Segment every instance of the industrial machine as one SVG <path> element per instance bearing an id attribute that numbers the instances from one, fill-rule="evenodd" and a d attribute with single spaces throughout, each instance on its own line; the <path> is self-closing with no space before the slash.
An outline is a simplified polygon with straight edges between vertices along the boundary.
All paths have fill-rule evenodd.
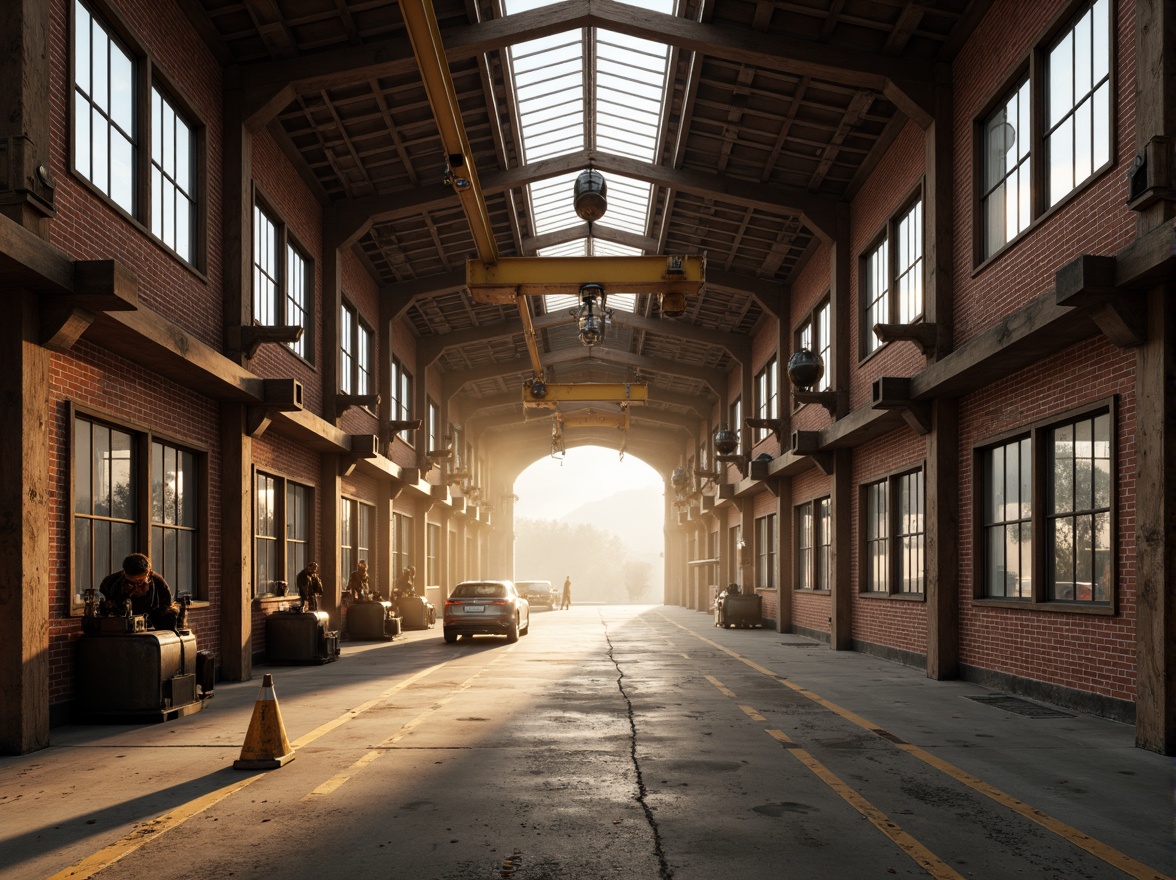
<path id="1" fill-rule="evenodd" d="M 715 626 L 726 628 L 735 627 L 744 628 L 759 627 L 763 626 L 762 615 L 762 598 L 755 593 L 746 594 L 742 593 L 738 584 L 732 583 L 716 597 L 714 606 Z"/>
<path id="2" fill-rule="evenodd" d="M 401 596 L 397 603 L 401 624 L 404 629 L 429 629 L 435 624 L 435 607 L 423 596 Z"/>
<path id="3" fill-rule="evenodd" d="M 195 634 L 188 630 L 147 630 L 143 621 L 131 618 L 131 632 L 124 621 L 122 631 L 85 632 L 77 643 L 77 716 L 80 721 L 114 723 L 161 722 L 198 712 L 212 692 L 214 676 L 211 653 L 197 651 Z M 125 618 L 108 618 L 122 622 Z"/>
<path id="4" fill-rule="evenodd" d="M 274 612 L 266 617 L 266 656 L 270 664 L 301 665 L 323 664 L 334 661 L 340 656 L 339 633 L 329 629 L 329 615 L 322 611 L 291 610 Z"/>
<path id="5" fill-rule="evenodd" d="M 393 605 L 390 601 L 368 600 L 360 600 L 351 603 L 347 608 L 346 623 L 347 638 L 354 640 L 390 640 L 400 632 L 399 623 L 393 623 L 396 619 Z"/>

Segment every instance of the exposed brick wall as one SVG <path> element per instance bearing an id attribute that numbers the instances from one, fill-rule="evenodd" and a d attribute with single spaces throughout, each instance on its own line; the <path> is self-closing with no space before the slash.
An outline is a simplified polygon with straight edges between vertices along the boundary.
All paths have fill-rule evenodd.
<path id="1" fill-rule="evenodd" d="M 1129 244 L 1135 233 L 1135 215 L 1125 206 L 1126 186 L 1123 178 L 1137 151 L 1135 140 L 1134 2 L 1127 0 L 1112 5 L 1118 16 L 1114 99 L 1116 136 L 1112 166 L 1073 195 L 976 272 L 973 257 L 974 236 L 973 125 L 988 105 L 1014 83 L 1008 78 L 1044 37 L 1047 27 L 1064 4 L 998 0 L 953 64 L 955 116 L 954 190 L 955 345 L 959 345 L 1053 287 L 1055 271 L 1080 254 L 1110 254 Z"/>
<path id="2" fill-rule="evenodd" d="M 207 534 L 209 551 L 206 588 L 209 605 L 194 608 L 188 621 L 197 634 L 199 648 L 219 653 L 220 635 L 219 605 L 221 598 L 221 461 L 218 436 L 219 416 L 216 404 L 172 382 L 80 340 L 69 355 L 52 354 L 50 370 L 51 421 L 48 435 L 53 511 L 49 525 L 50 557 L 49 595 L 51 656 L 49 698 L 52 704 L 72 699 L 74 674 L 74 645 L 81 632 L 81 618 L 71 616 L 71 555 L 73 543 L 72 513 L 70 508 L 72 469 L 72 426 L 68 411 L 68 403 L 104 417 L 114 425 L 133 430 L 144 428 L 158 432 L 161 439 L 207 453 L 202 460 L 207 472 L 209 522 L 200 524 Z"/>
<path id="3" fill-rule="evenodd" d="M 1134 391 L 1135 353 L 1129 350 L 1119 350 L 1100 338 L 1076 346 L 961 401 L 960 535 L 959 550 L 961 662 L 972 665 L 1123 699 L 1135 699 L 1135 669 L 1136 574 L 1134 569 L 1136 516 L 1135 499 L 1136 454 L 1134 445 L 1136 406 Z M 973 503 L 975 484 L 972 449 L 998 436 L 1088 405 L 1094 405 L 1116 394 L 1115 417 L 1117 421 L 1115 493 L 1118 541 L 1116 564 L 1118 614 L 1110 617 L 986 607 L 973 603 L 974 538 Z"/>

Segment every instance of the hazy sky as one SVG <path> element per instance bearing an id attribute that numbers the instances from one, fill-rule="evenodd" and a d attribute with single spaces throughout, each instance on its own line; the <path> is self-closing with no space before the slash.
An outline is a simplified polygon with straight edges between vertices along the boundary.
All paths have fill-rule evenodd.
<path id="1" fill-rule="evenodd" d="M 525 470 L 516 481 L 514 491 L 519 499 L 515 506 L 515 516 L 533 519 L 551 519 L 560 517 L 588 502 L 606 498 L 623 490 L 648 487 L 664 488 L 664 478 L 646 463 L 628 453 L 620 460 L 618 451 L 597 447 L 575 447 L 567 450 L 566 455 L 560 459 L 544 457 Z"/>

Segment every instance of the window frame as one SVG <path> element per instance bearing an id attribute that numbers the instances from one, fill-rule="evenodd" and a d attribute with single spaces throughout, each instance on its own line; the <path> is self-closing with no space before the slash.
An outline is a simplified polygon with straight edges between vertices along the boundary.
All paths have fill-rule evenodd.
<path id="1" fill-rule="evenodd" d="M 78 489 L 76 426 L 79 420 L 130 434 L 133 459 L 132 474 L 137 484 L 132 489 L 136 507 L 136 518 L 131 521 L 133 546 L 129 552 L 146 552 L 154 562 L 157 555 L 154 545 L 152 480 L 154 460 L 152 445 L 158 443 L 195 456 L 197 492 L 196 511 L 197 525 L 194 543 L 194 588 L 189 595 L 196 604 L 208 603 L 209 480 L 208 469 L 209 452 L 207 448 L 146 427 L 93 407 L 80 406 L 70 400 L 65 408 L 68 430 L 68 463 L 69 473 L 67 574 L 70 586 L 68 605 L 70 616 L 81 616 L 84 611 L 84 593 L 78 588 L 76 556 L 78 550 L 76 525 Z M 110 571 L 94 574 L 93 589 L 97 588 L 103 578 L 120 567 L 122 559 L 110 559 Z"/>
<path id="2" fill-rule="evenodd" d="M 314 365 L 313 352 L 315 296 L 314 288 L 315 268 L 313 259 L 291 232 L 288 224 L 259 190 L 255 190 L 251 215 L 251 263 L 250 320 L 254 325 L 269 326 L 302 326 L 303 332 L 298 342 L 284 342 L 282 347 L 306 363 Z M 259 268 L 257 260 L 259 251 L 257 215 L 263 216 L 273 229 L 273 246 L 268 256 L 272 262 L 273 272 L 266 275 L 273 281 L 272 308 L 272 320 L 268 323 L 259 317 L 257 280 Z M 291 258 L 292 254 L 301 260 L 303 271 L 301 282 L 296 284 L 291 277 Z M 301 290 L 303 302 L 291 304 L 295 289 Z M 294 308 L 300 309 L 301 324 L 291 320 Z"/>
<path id="3" fill-rule="evenodd" d="M 927 308 L 926 297 L 926 242 L 924 185 L 921 180 L 904 197 L 897 208 L 887 220 L 884 228 L 871 242 L 858 258 L 858 315 L 861 331 L 858 335 L 858 355 L 859 363 L 869 359 L 890 344 L 874 334 L 874 325 L 900 323 L 915 324 L 924 322 Z M 907 267 L 900 267 L 897 260 L 902 249 L 901 226 L 916 208 L 918 212 L 917 230 L 918 254 Z M 910 268 L 918 264 L 918 288 L 920 292 L 921 309 L 906 322 L 898 320 L 903 311 L 903 281 L 911 276 Z M 885 288 L 877 296 L 873 295 L 873 284 L 866 283 L 872 279 L 884 282 Z M 884 320 L 872 319 L 875 304 L 881 304 L 877 312 Z M 875 254 L 879 255 L 876 268 L 872 269 L 871 264 Z"/>
<path id="4" fill-rule="evenodd" d="M 917 533 L 921 538 L 922 576 L 920 580 L 922 591 L 903 591 L 904 538 L 909 536 L 902 530 L 900 501 L 903 481 L 917 473 L 922 489 L 921 510 L 926 513 L 926 461 L 921 461 L 898 469 L 859 485 L 858 502 L 859 536 L 858 540 L 859 570 L 858 595 L 864 598 L 874 598 L 921 602 L 926 601 L 926 523 L 924 518 L 922 531 Z M 885 535 L 873 535 L 869 503 L 872 492 L 885 501 L 886 509 L 881 521 L 886 527 Z M 871 544 L 880 545 L 884 551 L 883 572 L 886 578 L 886 584 L 879 586 L 874 577 L 870 556 Z"/>
<path id="5" fill-rule="evenodd" d="M 805 348 L 820 356 L 824 368 L 821 378 L 813 390 L 820 392 L 831 390 L 834 386 L 832 379 L 833 369 L 832 310 L 831 293 L 827 291 L 816 304 L 801 320 L 793 334 L 793 353 Z M 799 410 L 804 405 L 793 398 L 793 411 Z M 821 336 L 822 321 L 825 328 L 825 336 Z"/>
<path id="6" fill-rule="evenodd" d="M 304 489 L 307 494 L 306 540 L 295 542 L 304 547 L 307 561 L 315 559 L 316 509 L 315 505 L 316 487 L 282 475 L 266 468 L 254 466 L 251 477 L 252 530 L 254 553 L 250 598 L 253 602 L 282 599 L 286 597 L 277 592 L 260 592 L 258 588 L 257 569 L 258 562 L 256 548 L 260 535 L 258 531 L 258 502 L 257 491 L 258 479 L 263 476 L 273 481 L 274 509 L 274 534 L 265 538 L 274 541 L 274 575 L 270 582 L 284 581 L 287 585 L 287 596 L 296 594 L 295 578 L 302 568 L 291 570 L 292 559 L 290 554 L 289 519 L 289 501 L 291 488 Z"/>
<path id="7" fill-rule="evenodd" d="M 366 395 L 374 393 L 376 381 L 374 369 L 376 360 L 376 340 L 374 330 L 364 318 L 355 304 L 343 297 L 340 302 L 338 383 L 340 392 L 344 394 Z M 374 407 L 364 406 L 367 411 L 374 413 Z"/>
<path id="8" fill-rule="evenodd" d="M 372 562 L 372 547 L 376 534 L 376 506 L 353 496 L 341 495 L 339 499 L 339 511 L 340 525 L 339 582 L 342 586 L 347 584 L 352 573 L 357 569 L 359 559 L 369 562 L 369 576 L 375 571 Z"/>
<path id="9" fill-rule="evenodd" d="M 1050 54 L 1101 0 L 1085 0 L 1080 3 L 1069 3 L 1053 20 L 993 98 L 973 119 L 973 230 L 973 272 L 979 271 L 1027 236 L 1039 225 L 1115 167 L 1117 159 L 1118 123 L 1117 102 L 1118 20 L 1115 0 L 1107 0 L 1107 117 L 1091 123 L 1091 129 L 1105 128 L 1107 135 L 1107 160 L 1097 167 L 1092 163 L 1088 177 L 1073 182 L 1069 190 L 1052 202 L 1049 191 L 1051 176 L 1046 140 L 1046 106 L 1050 77 Z M 999 246 L 989 248 L 983 196 L 985 192 L 984 169 L 988 160 L 986 130 L 991 117 L 1026 83 L 1029 106 L 1030 154 L 1025 161 L 1028 167 L 1028 222 Z"/>
<path id="10" fill-rule="evenodd" d="M 413 404 L 413 375 L 396 355 L 391 355 L 390 360 L 390 393 L 389 416 L 392 421 L 411 421 Z M 407 430 L 399 431 L 393 436 L 412 446 L 413 445 L 412 434 Z"/>
<path id="11" fill-rule="evenodd" d="M 92 193 L 130 222 L 153 242 L 199 276 L 204 277 L 208 250 L 207 123 L 167 75 L 120 15 L 105 4 L 86 0 L 74 0 L 69 5 L 68 20 L 69 60 L 69 127 L 68 162 L 70 172 Z M 92 107 L 89 97 L 79 96 L 78 63 L 78 6 L 131 61 L 130 79 L 132 94 L 130 101 L 131 120 L 130 205 L 125 205 L 91 178 L 92 171 L 83 171 L 80 164 L 79 142 L 82 123 L 79 112 L 79 97 Z M 153 137 L 155 127 L 153 94 L 156 90 L 190 129 L 192 215 L 191 219 L 191 255 L 186 258 L 154 230 L 155 190 L 153 183 L 154 154 Z"/>
<path id="12" fill-rule="evenodd" d="M 777 355 L 773 353 L 755 375 L 753 383 L 753 395 L 757 419 L 780 419 L 780 373 Z M 771 428 L 754 428 L 753 445 L 757 444 L 773 434 Z"/>
<path id="13" fill-rule="evenodd" d="M 778 557 L 778 526 L 776 512 L 771 512 L 754 518 L 756 563 L 755 568 L 756 589 L 775 589 L 777 585 L 776 565 Z"/>
<path id="14" fill-rule="evenodd" d="M 1034 422 L 1028 425 L 982 441 L 973 447 L 973 546 L 980 549 L 972 555 L 973 605 L 1056 613 L 1086 614 L 1098 616 L 1117 616 L 1119 612 L 1120 580 L 1118 518 L 1120 482 L 1118 395 L 1113 395 Z M 1109 567 L 1109 598 L 1104 602 L 1052 598 L 1049 580 L 1049 562 L 1054 552 L 1053 546 L 1047 546 L 1047 510 L 1049 479 L 1045 462 L 1054 432 L 1059 428 L 1103 416 L 1108 416 L 1109 456 L 1109 492 L 1108 527 L 1110 547 L 1106 550 Z M 983 506 L 988 488 L 984 481 L 983 456 L 994 448 L 1024 436 L 1030 438 L 1031 484 L 1032 489 L 1030 526 L 1033 544 L 1031 553 L 1032 581 L 1029 595 L 1022 598 L 988 596 L 984 594 L 987 573 L 985 556 Z"/>
<path id="15" fill-rule="evenodd" d="M 813 498 L 794 507 L 795 569 L 794 589 L 805 593 L 826 594 L 830 592 L 831 536 L 831 496 L 827 495 Z M 807 556 L 809 578 L 805 577 L 804 565 Z M 807 515 L 809 525 L 806 536 L 804 530 L 804 522 Z M 807 546 L 802 542 L 806 537 L 809 542 Z"/>

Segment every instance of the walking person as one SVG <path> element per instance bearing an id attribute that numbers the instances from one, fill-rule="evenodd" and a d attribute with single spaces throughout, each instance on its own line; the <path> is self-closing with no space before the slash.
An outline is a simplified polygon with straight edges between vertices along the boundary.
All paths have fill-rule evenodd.
<path id="1" fill-rule="evenodd" d="M 570 610 L 571 600 L 571 583 L 570 576 L 567 576 L 563 585 L 562 597 L 560 610 Z"/>

